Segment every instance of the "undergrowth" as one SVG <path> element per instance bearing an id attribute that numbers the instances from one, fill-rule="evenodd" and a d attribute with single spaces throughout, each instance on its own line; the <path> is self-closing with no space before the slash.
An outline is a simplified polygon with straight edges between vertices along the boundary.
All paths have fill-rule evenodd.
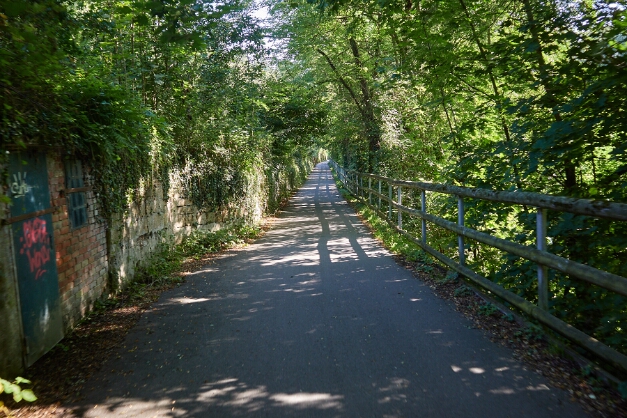
<path id="1" fill-rule="evenodd" d="M 261 229 L 259 226 L 252 226 L 244 225 L 234 227 L 221 229 L 214 232 L 194 231 L 190 236 L 186 237 L 183 241 L 177 248 L 183 256 L 198 259 L 208 253 L 216 252 L 242 244 L 259 236 Z"/>

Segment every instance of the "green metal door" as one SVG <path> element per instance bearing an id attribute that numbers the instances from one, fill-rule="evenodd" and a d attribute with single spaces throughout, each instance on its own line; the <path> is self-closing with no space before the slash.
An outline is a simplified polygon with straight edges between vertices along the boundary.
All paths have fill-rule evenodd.
<path id="1" fill-rule="evenodd" d="M 20 305 L 26 349 L 25 362 L 28 367 L 63 338 L 63 328 L 60 305 L 56 258 L 53 242 L 53 228 L 46 158 L 45 153 L 32 153 L 20 152 L 11 154 L 9 165 L 9 189 L 12 202 L 10 223 L 11 223 L 18 283 Z"/>

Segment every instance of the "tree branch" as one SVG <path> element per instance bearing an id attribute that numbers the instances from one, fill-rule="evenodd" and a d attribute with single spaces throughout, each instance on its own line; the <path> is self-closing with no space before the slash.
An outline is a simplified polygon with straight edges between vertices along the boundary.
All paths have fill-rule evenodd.
<path id="1" fill-rule="evenodd" d="M 351 97 L 358 108 L 360 113 L 363 114 L 363 109 L 354 91 L 341 75 L 327 54 L 320 49 L 316 47 L 316 51 L 324 57 L 331 68 L 338 78 L 340 82 L 348 92 Z"/>

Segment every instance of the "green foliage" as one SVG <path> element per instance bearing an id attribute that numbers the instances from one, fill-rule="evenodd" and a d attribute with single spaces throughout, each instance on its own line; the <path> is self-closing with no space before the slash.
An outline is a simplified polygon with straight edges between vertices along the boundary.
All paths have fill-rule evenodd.
<path id="1" fill-rule="evenodd" d="M 473 289 L 467 286 L 463 285 L 454 290 L 454 296 L 457 297 L 462 297 L 475 295 Z"/>
<path id="2" fill-rule="evenodd" d="M 196 258 L 197 259 L 209 253 L 217 252 L 221 250 L 243 244 L 248 240 L 254 239 L 261 233 L 261 229 L 257 226 L 243 225 L 229 228 L 224 228 L 213 232 L 203 231 L 195 231 L 190 235 L 186 237 L 180 245 L 179 249 L 184 256 Z"/>
<path id="3" fill-rule="evenodd" d="M 37 400 L 37 398 L 31 389 L 25 389 L 20 385 L 31 384 L 30 381 L 21 377 L 17 377 L 13 382 L 0 378 L 0 394 L 5 393 L 12 396 L 14 402 L 18 403 L 22 401 L 33 402 Z M 7 417 L 12 417 L 10 410 L 6 407 L 2 401 L 0 401 L 0 411 Z"/>
<path id="4" fill-rule="evenodd" d="M 544 339 L 544 332 L 542 328 L 538 325 L 534 324 L 528 324 L 523 330 L 516 333 L 516 336 L 524 338 L 528 340 L 534 341 L 538 341 Z"/>
<path id="5" fill-rule="evenodd" d="M 406 257 L 408 261 L 415 262 L 428 263 L 430 260 L 429 256 L 423 251 L 420 249 L 418 249 L 408 253 Z"/>
<path id="6" fill-rule="evenodd" d="M 186 196 L 200 208 L 216 211 L 241 203 L 246 198 L 249 176 L 264 166 L 276 171 L 287 170 L 294 181 L 303 174 L 291 170 L 292 162 L 314 145 L 323 131 L 324 106 L 302 78 L 264 72 L 267 54 L 263 44 L 263 29 L 250 17 L 247 2 L 230 2 L 226 4 L 126 2 L 104 3 L 100 0 L 72 3 L 51 0 L 35 3 L 24 0 L 0 1 L 0 110 L 0 149 L 47 146 L 83 160 L 90 171 L 103 218 L 108 222 L 113 214 L 123 212 L 130 201 L 139 196 L 142 188 L 160 180 L 167 194 L 171 181 L 177 181 Z M 180 178 L 171 178 L 171 172 L 182 173 Z"/>
<path id="7" fill-rule="evenodd" d="M 420 265 L 416 267 L 416 270 L 419 271 L 427 273 L 431 273 L 434 271 L 433 267 L 432 267 L 428 265 Z"/>
<path id="8" fill-rule="evenodd" d="M 142 285 L 160 285 L 174 280 L 175 282 L 181 280 L 178 278 L 173 278 L 172 274 L 180 269 L 182 254 L 181 250 L 175 246 L 170 242 L 162 242 L 155 250 L 148 261 L 142 264 L 134 276 L 134 283 Z"/>
<path id="9" fill-rule="evenodd" d="M 494 304 L 490 303 L 483 303 L 485 304 L 481 304 L 478 308 L 478 311 L 479 315 L 486 316 L 494 316 L 500 312 L 496 306 Z"/>
<path id="10" fill-rule="evenodd" d="M 9 144 L 23 145 L 34 136 L 50 138 L 51 134 L 57 130 L 65 117 L 58 112 L 63 109 L 63 104 L 59 102 L 59 96 L 50 93 L 55 90 L 56 83 L 63 80 L 63 74 L 67 69 L 65 49 L 71 47 L 71 28 L 75 25 L 66 9 L 56 1 L 50 0 L 35 3 L 26 0 L 4 1 L 0 2 L 0 86 L 2 88 L 0 114 L 0 134 L 1 144 L 5 146 Z"/>
<path id="11" fill-rule="evenodd" d="M 443 277 L 437 278 L 436 281 L 441 284 L 445 284 L 452 283 L 456 282 L 458 279 L 458 273 L 454 271 L 448 271 L 446 275 Z"/>

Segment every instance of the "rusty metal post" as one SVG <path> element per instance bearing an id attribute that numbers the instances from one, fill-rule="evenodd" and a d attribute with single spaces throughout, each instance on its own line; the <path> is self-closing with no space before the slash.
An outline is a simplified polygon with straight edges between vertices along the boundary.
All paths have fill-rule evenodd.
<path id="1" fill-rule="evenodd" d="M 538 263 L 537 269 L 538 283 L 538 304 L 539 308 L 548 311 L 549 307 L 548 299 L 548 282 L 547 267 Z M 546 237 L 547 233 L 547 213 L 546 209 L 538 208 L 536 219 L 537 239 L 537 249 L 541 251 L 546 251 L 547 247 L 547 241 Z"/>

